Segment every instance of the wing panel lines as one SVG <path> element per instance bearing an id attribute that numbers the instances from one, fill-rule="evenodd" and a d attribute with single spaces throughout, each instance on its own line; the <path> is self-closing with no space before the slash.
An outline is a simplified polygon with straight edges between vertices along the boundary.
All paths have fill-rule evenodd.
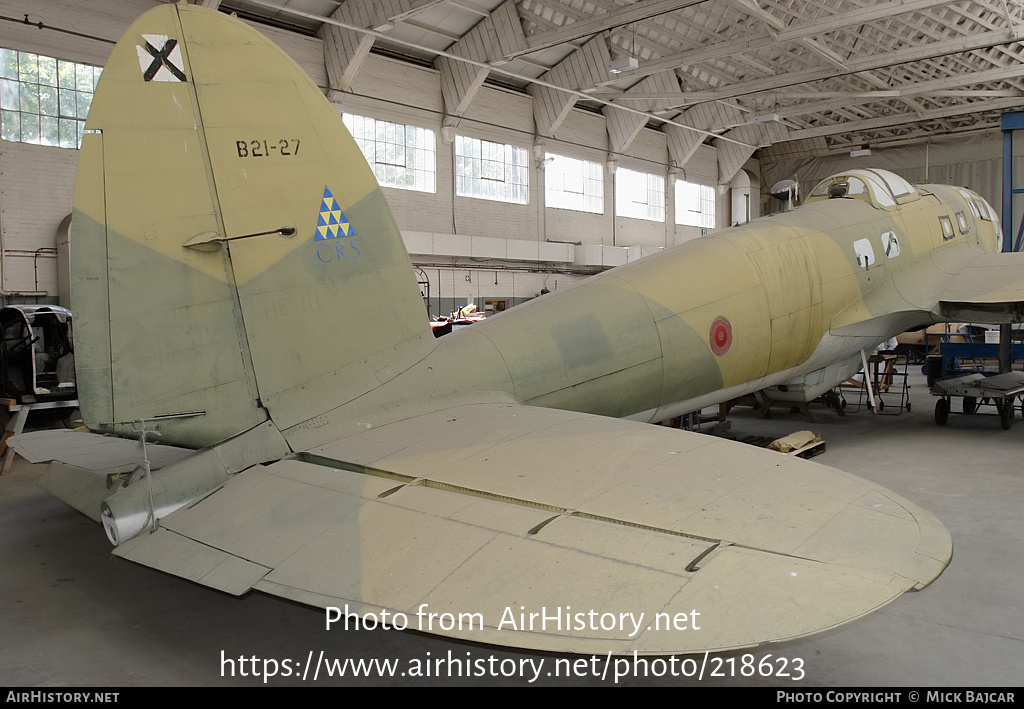
<path id="1" fill-rule="evenodd" d="M 377 495 L 378 499 L 389 497 L 406 488 L 420 486 L 431 489 L 507 504 L 554 512 L 555 516 L 524 532 L 537 536 L 551 523 L 561 518 L 573 517 L 695 540 L 708 543 L 712 546 L 704 550 L 685 566 L 695 566 L 698 562 L 717 548 L 726 546 L 805 561 L 811 563 L 823 563 L 820 559 L 737 542 L 678 530 L 644 524 L 639 522 L 555 506 L 541 501 L 518 498 L 425 478 L 418 478 L 356 464 L 352 464 L 302 452 L 292 459 L 364 475 L 402 481 L 406 484 L 385 490 Z M 845 508 L 837 511 L 834 517 L 822 524 L 817 531 L 825 528 L 837 517 L 845 512 Z M 274 474 L 274 465 L 266 469 L 267 474 Z"/>

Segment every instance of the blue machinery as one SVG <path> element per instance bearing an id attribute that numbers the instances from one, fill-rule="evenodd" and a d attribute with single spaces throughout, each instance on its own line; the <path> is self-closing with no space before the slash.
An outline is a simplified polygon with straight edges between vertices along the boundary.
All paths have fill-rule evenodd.
<path id="1" fill-rule="evenodd" d="M 1003 166 L 1001 217 L 1003 237 L 1002 252 L 1020 251 L 1024 234 L 1024 218 L 1016 230 L 1016 239 L 1014 239 L 1013 197 L 1017 194 L 1024 193 L 1024 189 L 1015 188 L 1013 177 L 1013 131 L 1024 129 L 1024 111 L 1014 111 L 1001 114 L 1001 127 L 1003 134 Z M 999 371 L 1004 374 L 1012 369 L 1012 355 L 1011 351 L 1012 333 L 1011 324 L 1000 325 Z"/>
<path id="2" fill-rule="evenodd" d="M 1024 234 L 1024 218 L 1016 230 L 1016 236 L 1014 240 L 1013 199 L 1014 195 L 1024 193 L 1024 188 L 1015 188 L 1013 181 L 1013 131 L 1024 129 L 1024 111 L 1014 111 L 1001 114 L 1001 127 L 1003 134 L 1003 162 L 1002 197 L 1001 218 L 1003 234 L 1003 252 L 1020 251 Z"/>

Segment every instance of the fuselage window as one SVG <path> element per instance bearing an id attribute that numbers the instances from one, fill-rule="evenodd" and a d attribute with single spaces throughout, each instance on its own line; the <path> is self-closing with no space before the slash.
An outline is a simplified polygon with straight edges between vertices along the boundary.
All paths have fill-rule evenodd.
<path id="1" fill-rule="evenodd" d="M 860 239 L 854 242 L 854 247 L 858 265 L 863 268 L 867 268 L 875 262 L 873 250 L 869 239 Z"/>
<path id="2" fill-rule="evenodd" d="M 959 227 L 960 233 L 964 235 L 968 234 L 970 230 L 968 222 L 964 211 L 962 210 L 956 212 L 957 223 Z"/>
<path id="3" fill-rule="evenodd" d="M 897 238 L 894 232 L 890 231 L 882 233 L 881 237 L 882 248 L 888 258 L 894 258 L 900 254 L 900 246 Z"/>
<path id="4" fill-rule="evenodd" d="M 940 216 L 939 219 L 942 230 L 944 240 L 950 240 L 955 236 L 951 220 L 948 216 Z"/>

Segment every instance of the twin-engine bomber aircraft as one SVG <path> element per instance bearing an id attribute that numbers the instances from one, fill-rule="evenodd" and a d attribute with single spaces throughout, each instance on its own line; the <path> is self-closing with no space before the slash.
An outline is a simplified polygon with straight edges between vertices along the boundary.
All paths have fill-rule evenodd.
<path id="1" fill-rule="evenodd" d="M 254 589 L 316 606 L 407 618 L 408 626 L 487 643 L 566 653 L 678 653 L 735 648 L 805 636 L 850 621 L 934 580 L 951 560 L 951 538 L 936 517 L 883 488 L 824 466 L 697 434 L 646 424 L 756 390 L 785 384 L 789 395 L 813 398 L 858 369 L 860 353 L 905 329 L 983 311 L 988 321 L 1015 320 L 1024 294 L 1020 254 L 999 255 L 996 216 L 983 198 L 963 188 L 912 185 L 886 171 L 856 170 L 825 180 L 800 209 L 704 237 L 553 293 L 439 340 L 432 336 L 402 240 L 372 173 L 329 102 L 297 65 L 263 36 L 233 18 L 192 5 L 167 4 L 142 15 L 114 49 L 96 90 L 78 163 L 72 255 L 78 382 L 85 422 L 92 431 L 136 438 L 143 427 L 190 451 L 152 475 L 132 474 L 111 493 L 102 474 L 93 493 L 81 484 L 88 464 L 53 463 L 48 486 L 104 524 L 118 555 L 238 596 Z M 416 625 L 430 616 L 470 619 L 471 629 Z M 566 622 L 518 623 L 519 619 L 556 611 Z M 594 622 L 643 615 L 640 624 Z"/>

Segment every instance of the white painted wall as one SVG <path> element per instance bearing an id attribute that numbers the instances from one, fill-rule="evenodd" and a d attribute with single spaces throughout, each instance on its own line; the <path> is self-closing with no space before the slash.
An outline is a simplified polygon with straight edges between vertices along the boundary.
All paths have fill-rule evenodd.
<path id="1" fill-rule="evenodd" d="M 57 229 L 63 219 L 70 213 L 78 151 L 18 143 L 0 142 L 0 242 L 3 246 L 1 290 L 8 292 L 46 291 L 49 297 L 57 298 L 57 270 L 55 253 Z"/>
<path id="2" fill-rule="evenodd" d="M 729 188 L 731 199 L 731 209 L 732 221 L 733 225 L 747 222 L 760 217 L 760 193 L 757 176 L 746 169 L 740 169 L 730 183 Z"/>

